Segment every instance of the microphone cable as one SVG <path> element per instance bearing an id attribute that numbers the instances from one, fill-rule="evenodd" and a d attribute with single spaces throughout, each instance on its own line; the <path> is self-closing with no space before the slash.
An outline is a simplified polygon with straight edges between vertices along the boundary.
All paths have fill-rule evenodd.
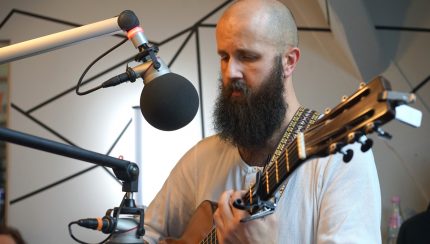
<path id="1" fill-rule="evenodd" d="M 109 240 L 112 236 L 115 231 L 119 218 L 120 213 L 124 205 L 127 194 L 126 192 L 123 197 L 117 212 L 115 216 L 114 217 L 114 223 L 112 231 L 105 239 L 100 242 L 94 244 L 102 244 Z M 72 239 L 81 244 L 92 244 L 92 243 L 85 242 L 80 240 L 76 237 L 74 236 L 72 231 L 71 226 L 75 224 L 78 224 L 79 221 L 73 221 L 68 224 L 69 235 L 73 238 Z"/>
<path id="2" fill-rule="evenodd" d="M 86 91 L 81 92 L 79 89 L 81 85 L 82 81 L 86 74 L 91 68 L 92 66 L 105 56 L 129 40 L 126 38 L 102 54 L 89 64 L 82 74 L 78 81 L 76 88 L 76 94 L 80 95 L 80 96 L 88 94 L 102 88 L 103 84 L 101 84 L 96 87 L 90 89 Z"/>

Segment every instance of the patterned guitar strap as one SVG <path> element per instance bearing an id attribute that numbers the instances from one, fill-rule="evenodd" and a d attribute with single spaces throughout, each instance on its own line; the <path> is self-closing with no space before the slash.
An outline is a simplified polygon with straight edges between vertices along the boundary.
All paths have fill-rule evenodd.
<path id="1" fill-rule="evenodd" d="M 303 132 L 314 123 L 319 118 L 319 113 L 315 111 L 302 107 L 300 107 L 296 112 L 292 119 L 289 123 L 287 128 L 274 153 L 271 158 L 269 164 L 265 166 L 267 167 L 274 163 L 282 153 L 286 146 L 290 144 L 296 137 L 299 132 Z M 278 190 L 279 195 L 275 197 L 279 199 L 282 194 L 286 186 L 285 182 Z"/>

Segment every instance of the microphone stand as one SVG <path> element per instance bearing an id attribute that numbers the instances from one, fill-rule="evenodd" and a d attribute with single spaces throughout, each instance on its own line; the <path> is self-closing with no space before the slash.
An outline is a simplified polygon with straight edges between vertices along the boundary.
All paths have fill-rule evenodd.
<path id="1" fill-rule="evenodd" d="M 134 221 L 133 225 L 118 226 L 118 230 L 113 230 L 113 235 L 107 242 L 113 244 L 120 243 L 131 243 L 135 244 L 140 243 L 144 243 L 140 237 L 144 235 L 144 228 L 143 224 L 144 218 L 144 209 L 136 207 L 135 201 L 132 196 L 132 192 L 138 192 L 138 185 L 139 169 L 136 163 L 116 158 L 70 145 L 57 142 L 6 128 L 0 126 L 0 140 L 39 150 L 67 157 L 84 161 L 98 165 L 112 168 L 115 175 L 122 183 L 122 191 L 127 193 L 124 204 L 119 214 L 135 215 L 139 215 L 139 222 Z M 127 232 L 123 232 L 134 228 L 137 224 L 136 234 L 132 236 Z M 117 214 L 118 208 L 113 208 L 114 216 Z M 112 211 L 111 209 L 107 211 L 107 215 Z M 128 228 L 126 229 L 119 229 L 121 228 Z"/>
<path id="2" fill-rule="evenodd" d="M 107 167 L 112 168 L 116 177 L 123 182 L 122 191 L 127 193 L 125 199 L 125 204 L 119 214 L 124 214 L 139 215 L 140 219 L 137 225 L 136 235 L 132 237 L 116 230 L 111 230 L 114 232 L 110 240 L 112 244 L 117 243 L 144 243 L 140 237 L 144 235 L 143 221 L 144 219 L 144 210 L 136 207 L 132 194 L 134 192 L 138 192 L 138 183 L 139 169 L 137 164 L 69 145 L 34 136 L 2 127 L 0 127 L 0 140 L 76 159 Z M 86 40 L 107 35 L 112 35 L 121 31 L 128 32 L 139 26 L 139 21 L 136 15 L 132 11 L 126 10 L 115 17 L 68 30 L 41 37 L 0 48 L 0 64 L 6 63 L 62 48 Z M 142 30 L 133 37 L 129 37 L 135 47 L 139 49 L 140 54 L 137 57 L 139 62 L 152 60 L 154 67 L 157 71 L 160 65 L 155 55 L 159 50 L 155 47 L 148 47 L 146 38 Z M 114 213 L 118 212 L 118 208 L 114 208 Z M 128 221 L 123 221 L 118 225 L 122 225 Z M 108 213 L 112 211 L 108 209 Z"/>

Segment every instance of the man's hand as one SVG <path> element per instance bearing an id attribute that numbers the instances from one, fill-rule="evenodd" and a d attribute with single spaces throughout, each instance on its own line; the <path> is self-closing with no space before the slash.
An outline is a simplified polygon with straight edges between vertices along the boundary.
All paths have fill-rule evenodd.
<path id="1" fill-rule="evenodd" d="M 218 208 L 214 214 L 214 218 L 217 230 L 217 239 L 220 244 L 235 243 L 233 244 L 242 243 L 273 243 L 276 238 L 278 226 L 277 225 L 277 220 L 274 214 L 261 218 L 242 223 L 240 220 L 250 215 L 248 212 L 238 209 L 233 206 L 233 202 L 237 199 L 241 199 L 244 193 L 240 191 L 230 191 L 223 192 L 218 202 Z"/>

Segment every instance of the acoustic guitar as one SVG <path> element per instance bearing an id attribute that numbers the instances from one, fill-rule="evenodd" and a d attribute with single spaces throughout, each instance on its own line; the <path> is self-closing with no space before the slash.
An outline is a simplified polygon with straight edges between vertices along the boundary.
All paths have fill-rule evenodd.
<path id="1" fill-rule="evenodd" d="M 256 182 L 243 197 L 242 204 L 251 215 L 260 213 L 265 206 L 261 204 L 270 200 L 281 185 L 298 167 L 309 159 L 315 157 L 324 157 L 336 153 L 344 154 L 343 161 L 348 162 L 353 156 L 353 150 L 344 151 L 343 146 L 359 141 L 362 145 L 361 150 L 366 151 L 372 147 L 372 139 L 361 141 L 365 135 L 375 132 L 380 136 L 390 138 L 390 135 L 382 130 L 381 126 L 396 117 L 396 107 L 413 101 L 413 94 L 407 94 L 396 92 L 392 92 L 389 82 L 382 77 L 378 77 L 367 84 L 361 84 L 359 89 L 349 97 L 343 97 L 341 103 L 332 109 L 326 111 L 323 117 L 318 120 L 289 144 L 274 162 L 262 173 L 257 178 Z M 212 215 L 216 209 L 216 202 L 204 201 L 197 209 L 189 222 L 185 231 L 179 239 L 164 239 L 160 243 L 184 244 L 207 243 L 217 243 L 216 232 Z"/>

